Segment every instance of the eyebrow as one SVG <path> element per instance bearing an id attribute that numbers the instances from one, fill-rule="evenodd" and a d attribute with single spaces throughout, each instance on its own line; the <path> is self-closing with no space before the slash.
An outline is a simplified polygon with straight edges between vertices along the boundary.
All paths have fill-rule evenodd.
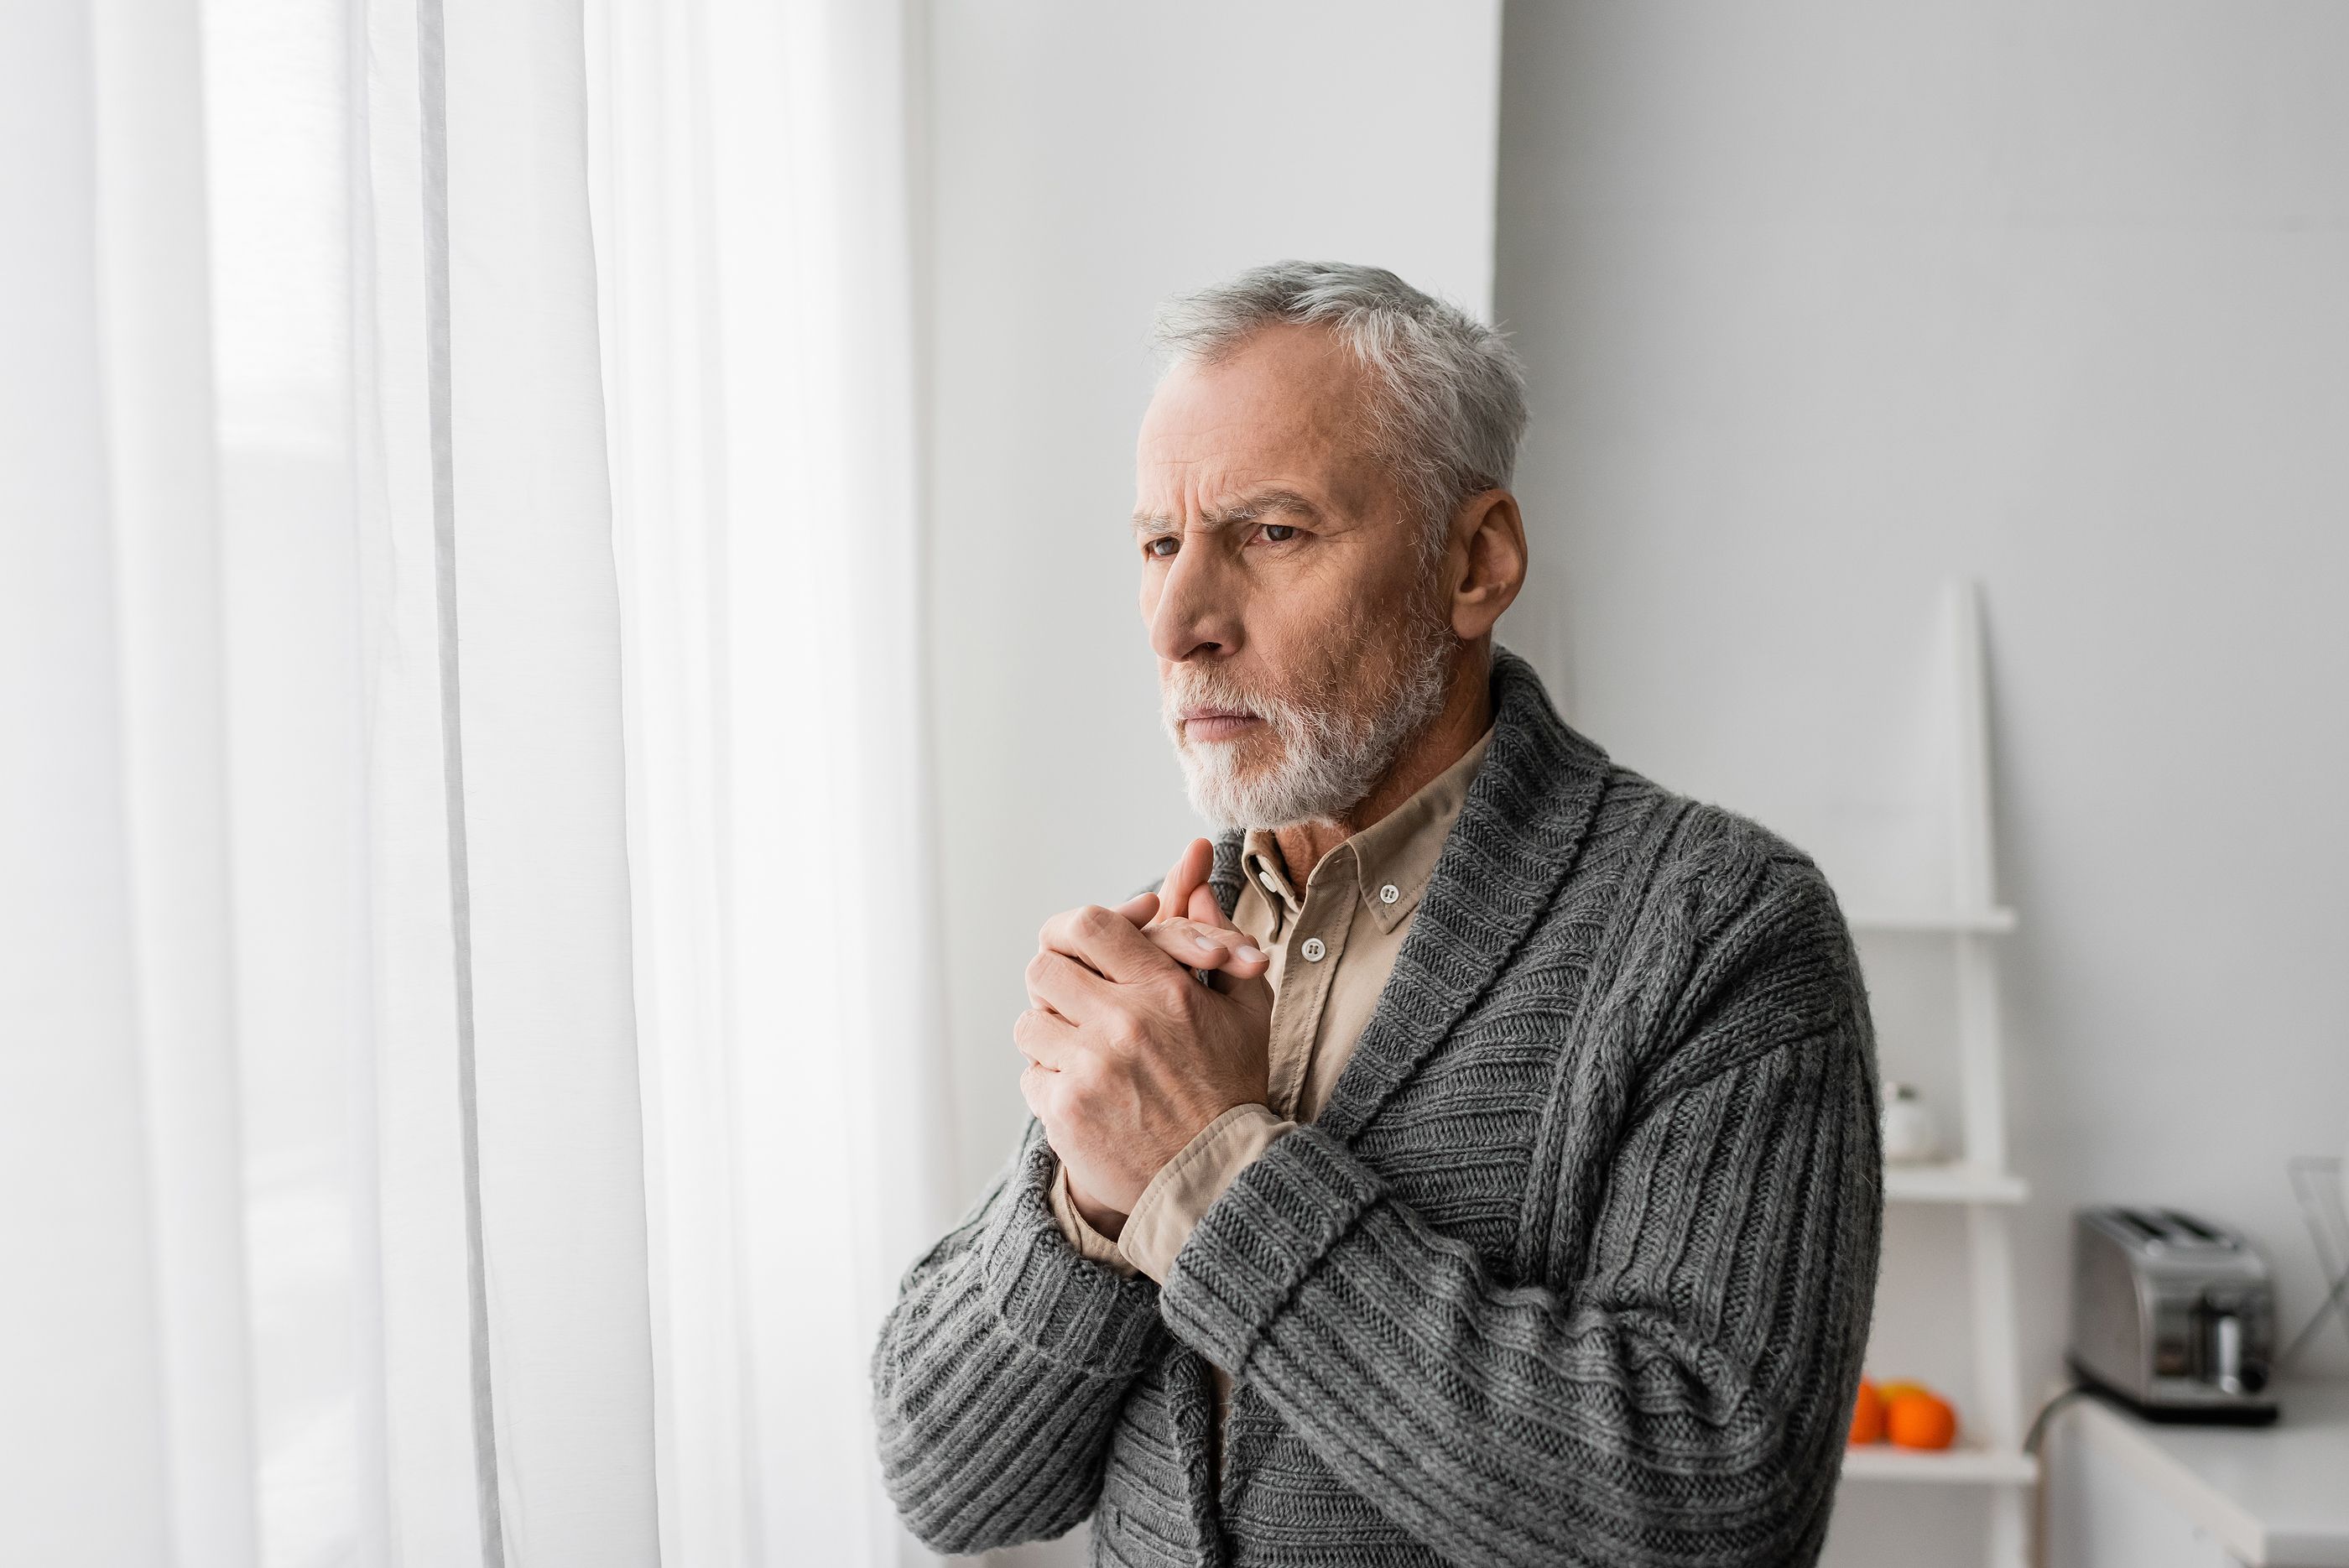
<path id="1" fill-rule="evenodd" d="M 1274 513 L 1293 513 L 1310 518 L 1319 516 L 1319 509 L 1299 493 L 1280 488 L 1255 491 L 1237 500 L 1203 511 L 1199 525 L 1206 531 L 1242 525 Z M 1133 529 L 1138 535 L 1152 536 L 1182 532 L 1179 521 L 1162 514 L 1137 512 L 1133 518 Z"/>

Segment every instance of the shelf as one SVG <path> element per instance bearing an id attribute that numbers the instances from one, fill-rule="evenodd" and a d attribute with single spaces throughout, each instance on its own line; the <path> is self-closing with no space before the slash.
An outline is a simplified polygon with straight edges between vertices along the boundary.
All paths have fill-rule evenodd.
<path id="1" fill-rule="evenodd" d="M 2013 909 L 1994 906 L 1973 909 L 1862 909 L 1847 913 L 1847 922 L 1855 931 L 1905 933 L 2003 934 L 2014 931 L 2017 922 Z"/>
<path id="2" fill-rule="evenodd" d="M 1904 1449 L 1886 1444 L 1847 1447 L 1842 1473 L 1846 1480 L 1857 1480 L 1953 1484 L 2028 1485 L 2038 1477 L 2035 1459 L 2018 1451 L 1964 1447 L 1935 1451 Z"/>
<path id="3" fill-rule="evenodd" d="M 1921 1165 L 1888 1164 L 1885 1168 L 1885 1196 L 1889 1201 L 1917 1202 L 2020 1204 L 2027 1199 L 2028 1188 L 2022 1179 L 2013 1174 L 1960 1163 Z"/>

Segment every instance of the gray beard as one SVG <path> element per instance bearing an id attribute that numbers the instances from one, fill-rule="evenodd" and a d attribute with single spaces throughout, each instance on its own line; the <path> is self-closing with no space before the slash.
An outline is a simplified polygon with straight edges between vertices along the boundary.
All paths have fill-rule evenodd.
<path id="1" fill-rule="evenodd" d="M 1331 692 L 1319 701 L 1299 702 L 1238 691 L 1205 670 L 1179 665 L 1162 687 L 1162 716 L 1184 771 L 1191 805 L 1220 832 L 1341 821 L 1390 771 L 1404 745 L 1427 727 L 1443 709 L 1452 644 L 1448 627 L 1415 627 L 1414 648 L 1387 691 L 1350 710 Z M 1242 774 L 1235 742 L 1190 742 L 1183 732 L 1179 711 L 1194 702 L 1245 707 L 1260 714 L 1282 743 L 1277 763 Z"/>

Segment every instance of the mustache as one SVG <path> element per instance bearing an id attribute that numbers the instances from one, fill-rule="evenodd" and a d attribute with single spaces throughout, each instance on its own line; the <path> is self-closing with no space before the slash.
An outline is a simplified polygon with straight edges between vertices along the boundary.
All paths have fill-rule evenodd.
<path id="1" fill-rule="evenodd" d="M 1233 678 L 1222 671 L 1194 665 L 1176 665 L 1162 680 L 1163 702 L 1177 715 L 1204 709 L 1261 713 L 1268 704 L 1266 694 L 1254 690 L 1253 683 Z"/>
<path id="2" fill-rule="evenodd" d="M 1162 673 L 1162 722 L 1177 749 L 1187 752 L 1192 744 L 1185 730 L 1185 717 L 1205 711 L 1253 714 L 1287 741 L 1316 729 L 1313 704 L 1289 692 L 1279 691 L 1211 666 L 1178 664 Z"/>
<path id="3" fill-rule="evenodd" d="M 1246 679 L 1216 666 L 1185 662 L 1174 665 L 1162 672 L 1162 701 L 1171 715 L 1207 709 L 1249 712 L 1268 719 L 1311 709 L 1334 694 L 1316 690 L 1297 690 L 1297 681 L 1277 683 Z"/>

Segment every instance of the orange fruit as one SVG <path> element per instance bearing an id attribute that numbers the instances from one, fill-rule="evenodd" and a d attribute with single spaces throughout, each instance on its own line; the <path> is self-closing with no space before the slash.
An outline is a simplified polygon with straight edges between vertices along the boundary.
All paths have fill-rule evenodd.
<path id="1" fill-rule="evenodd" d="M 1921 1387 L 1888 1402 L 1885 1412 L 1885 1428 L 1889 1440 L 1896 1446 L 1916 1449 L 1945 1449 L 1954 1442 L 1957 1427 L 1955 1413 L 1950 1403 Z"/>
<path id="2" fill-rule="evenodd" d="M 1871 1444 L 1882 1441 L 1885 1436 L 1885 1406 L 1875 1385 L 1863 1378 L 1858 1386 L 1847 1441 L 1853 1445 Z"/>
<path id="3" fill-rule="evenodd" d="M 1920 1393 L 1930 1394 L 1931 1390 L 1926 1386 L 1919 1382 L 1909 1381 L 1889 1381 L 1877 1385 L 1877 1390 L 1879 1397 L 1888 1408 L 1891 1403 L 1909 1395 Z"/>

